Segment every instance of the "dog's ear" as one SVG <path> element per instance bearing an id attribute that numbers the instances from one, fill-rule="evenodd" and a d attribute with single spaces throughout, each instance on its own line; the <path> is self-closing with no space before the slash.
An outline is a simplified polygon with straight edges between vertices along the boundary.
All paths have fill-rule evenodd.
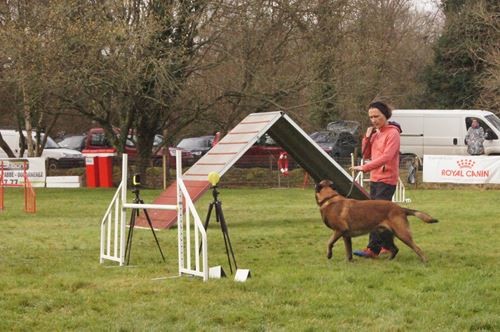
<path id="1" fill-rule="evenodd" d="M 316 183 L 315 188 L 315 192 L 318 193 L 320 192 L 322 187 L 321 182 L 320 183 Z"/>

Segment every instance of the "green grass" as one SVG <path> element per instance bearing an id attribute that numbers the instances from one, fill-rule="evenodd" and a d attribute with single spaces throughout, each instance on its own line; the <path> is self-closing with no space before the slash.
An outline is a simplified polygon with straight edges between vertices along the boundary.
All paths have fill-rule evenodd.
<path id="1" fill-rule="evenodd" d="M 408 195 L 413 201 L 409 206 L 427 211 L 441 221 L 437 224 L 427 225 L 412 217 L 411 224 L 415 240 L 430 260 L 423 265 L 414 252 L 398 241 L 400 252 L 395 261 L 356 259 L 351 263 L 346 262 L 342 241 L 335 247 L 332 261 L 325 258 L 325 244 L 331 232 L 321 222 L 311 189 L 221 189 L 221 199 L 238 265 L 251 270 L 252 278 L 242 284 L 228 278 L 204 283 L 200 278 L 177 277 L 176 229 L 161 231 L 158 235 L 168 263 L 163 264 L 150 231 L 136 229 L 130 267 L 118 267 L 110 263 L 99 265 L 99 223 L 115 190 L 95 189 L 37 189 L 38 212 L 34 215 L 23 213 L 22 190 L 8 189 L 6 193 L 6 210 L 0 213 L 0 331 L 22 330 L 51 331 L 75 330 L 168 331 L 183 330 L 310 331 L 364 330 L 387 331 L 467 331 L 471 330 L 500 331 L 499 262 L 500 190 L 409 190 Z M 209 266 L 222 265 L 229 272 L 219 225 L 212 219 L 209 229 Z M 206 195 L 198 205 L 200 215 L 204 218 L 211 195 Z M 160 191 L 146 190 L 142 195 L 146 202 L 151 201 Z M 364 247 L 367 236 L 354 239 L 355 248 Z"/>

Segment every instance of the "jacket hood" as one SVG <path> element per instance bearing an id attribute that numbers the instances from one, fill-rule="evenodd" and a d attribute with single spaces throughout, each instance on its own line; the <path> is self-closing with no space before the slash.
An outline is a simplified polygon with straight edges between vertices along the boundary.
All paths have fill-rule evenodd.
<path id="1" fill-rule="evenodd" d="M 388 121 L 388 126 L 391 127 L 391 126 L 396 128 L 399 132 L 400 133 L 402 133 L 402 130 L 400 124 L 394 121 Z"/>

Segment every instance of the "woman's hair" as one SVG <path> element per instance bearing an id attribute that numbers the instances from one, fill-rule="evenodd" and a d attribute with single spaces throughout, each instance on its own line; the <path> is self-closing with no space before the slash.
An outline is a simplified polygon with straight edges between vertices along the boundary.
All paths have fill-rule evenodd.
<path id="1" fill-rule="evenodd" d="M 385 103 L 380 101 L 375 101 L 377 102 L 372 102 L 368 107 L 368 109 L 375 108 L 379 110 L 383 115 L 384 113 L 385 118 L 388 119 L 392 116 L 392 108 Z"/>

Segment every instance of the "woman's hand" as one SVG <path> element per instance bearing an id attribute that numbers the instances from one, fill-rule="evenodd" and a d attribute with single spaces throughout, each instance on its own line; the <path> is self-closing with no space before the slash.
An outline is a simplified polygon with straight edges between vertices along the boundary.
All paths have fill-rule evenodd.
<path id="1" fill-rule="evenodd" d="M 362 166 L 358 165 L 360 166 L 356 166 L 350 167 L 350 170 L 358 171 L 362 171 Z"/>
<path id="2" fill-rule="evenodd" d="M 366 138 L 370 138 L 373 134 L 375 129 L 374 127 L 368 127 L 366 131 L 365 136 Z"/>

